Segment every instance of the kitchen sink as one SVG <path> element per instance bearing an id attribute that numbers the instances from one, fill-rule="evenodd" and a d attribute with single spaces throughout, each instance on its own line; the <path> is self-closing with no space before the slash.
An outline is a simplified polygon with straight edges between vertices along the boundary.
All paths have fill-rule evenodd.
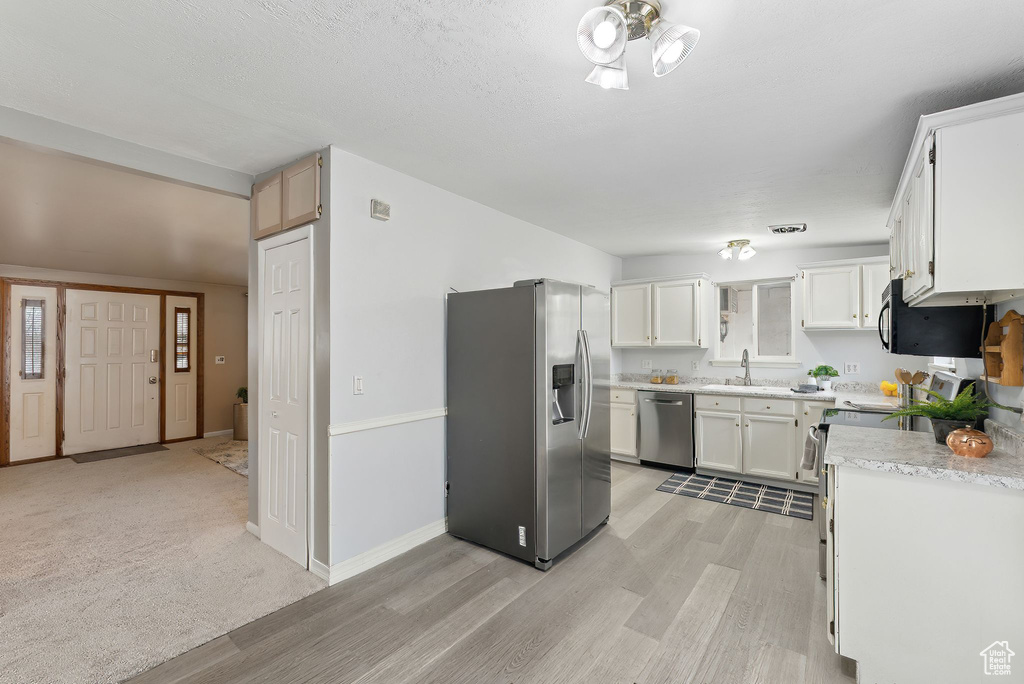
<path id="1" fill-rule="evenodd" d="M 762 392 L 769 393 L 782 391 L 787 388 L 767 386 L 745 386 L 736 384 L 732 385 L 723 385 L 714 384 L 701 387 L 703 390 L 712 391 L 717 391 L 732 392 L 736 391 L 751 392 Z"/>

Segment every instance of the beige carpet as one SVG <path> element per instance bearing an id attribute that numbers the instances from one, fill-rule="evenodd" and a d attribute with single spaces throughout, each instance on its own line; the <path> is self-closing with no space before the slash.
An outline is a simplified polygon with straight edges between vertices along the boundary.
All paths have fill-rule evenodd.
<path id="1" fill-rule="evenodd" d="M 67 459 L 0 469 L 0 682 L 117 682 L 323 588 L 325 583 L 259 541 L 245 530 L 248 481 L 192 451 L 199 442 L 182 442 L 167 451 L 82 464 Z M 224 438 L 203 440 L 211 445 Z"/>

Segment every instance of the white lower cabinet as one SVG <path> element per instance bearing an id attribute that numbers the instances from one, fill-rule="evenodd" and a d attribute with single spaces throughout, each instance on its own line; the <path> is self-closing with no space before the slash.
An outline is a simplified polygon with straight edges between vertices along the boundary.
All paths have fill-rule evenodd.
<path id="1" fill-rule="evenodd" d="M 631 390 L 613 390 L 611 394 L 610 441 L 610 449 L 613 454 L 635 458 L 638 456 L 637 449 L 637 427 L 638 423 L 636 415 L 636 393 Z"/>
<path id="2" fill-rule="evenodd" d="M 698 467 L 717 471 L 810 484 L 817 484 L 817 470 L 803 470 L 799 467 L 809 426 L 818 424 L 822 410 L 833 407 L 833 402 L 804 402 L 747 398 L 743 400 L 742 406 L 736 397 L 698 396 L 694 419 L 696 461 Z"/>
<path id="3" fill-rule="evenodd" d="M 797 454 L 796 441 L 795 419 L 788 416 L 764 415 L 745 415 L 743 426 L 743 456 L 744 473 L 758 476 L 785 479 L 797 479 L 796 458 Z"/>
<path id="4" fill-rule="evenodd" d="M 697 465 L 718 470 L 733 472 L 739 474 L 743 472 L 742 468 L 741 413 L 705 410 L 696 410 L 694 416 Z"/>

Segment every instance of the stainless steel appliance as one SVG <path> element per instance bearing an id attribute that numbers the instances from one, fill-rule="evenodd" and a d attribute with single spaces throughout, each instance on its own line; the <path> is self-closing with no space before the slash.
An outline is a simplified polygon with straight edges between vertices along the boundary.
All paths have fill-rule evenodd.
<path id="1" fill-rule="evenodd" d="M 827 503 L 828 481 L 828 473 L 824 458 L 827 443 L 829 427 L 835 424 L 877 429 L 900 430 L 897 419 L 887 421 L 883 420 L 892 412 L 845 409 L 824 409 L 818 425 L 810 427 L 810 435 L 816 444 L 815 468 L 819 470 L 819 502 L 823 508 L 816 511 L 819 530 L 819 575 L 825 580 L 827 571 L 827 555 L 826 551 L 827 535 L 827 519 L 823 509 Z M 922 427 L 915 423 L 913 430 L 931 432 L 930 427 Z"/>
<path id="2" fill-rule="evenodd" d="M 695 464 L 695 456 L 693 426 L 693 395 L 685 393 L 646 391 L 639 391 L 639 457 L 642 462 L 647 462 L 693 468 Z"/>
<path id="3" fill-rule="evenodd" d="M 925 306 L 911 307 L 903 301 L 903 280 L 895 279 L 884 289 L 878 323 L 878 329 L 883 349 L 891 353 L 927 356 L 940 356 L 960 358 L 981 358 L 980 343 L 982 336 L 984 306 Z M 994 320 L 994 308 L 989 311 L 989 320 Z"/>
<path id="4" fill-rule="evenodd" d="M 552 560 L 607 520 L 610 512 L 610 315 L 608 294 L 590 287 L 550 280 L 518 281 L 513 288 L 449 294 L 447 317 L 447 513 L 449 533 L 535 564 L 540 569 L 550 568 Z"/>

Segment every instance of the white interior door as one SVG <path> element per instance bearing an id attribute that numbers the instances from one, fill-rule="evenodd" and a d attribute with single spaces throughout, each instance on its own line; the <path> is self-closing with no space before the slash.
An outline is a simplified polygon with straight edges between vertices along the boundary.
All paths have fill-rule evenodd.
<path id="1" fill-rule="evenodd" d="M 260 411 L 259 427 L 260 535 L 264 542 L 304 566 L 308 566 L 307 549 L 307 504 L 309 335 L 311 279 L 308 238 L 265 251 L 261 308 Z"/>
<path id="2" fill-rule="evenodd" d="M 197 388 L 199 359 L 198 354 L 198 299 L 193 297 L 167 296 L 165 304 L 165 330 L 164 349 L 168 350 L 165 356 L 165 417 L 165 440 L 171 440 L 192 438 L 197 436 Z"/>
<path id="3" fill-rule="evenodd" d="M 56 456 L 56 363 L 57 297 L 56 288 L 15 285 L 11 287 L 10 329 L 11 333 L 10 446 L 10 462 L 14 462 Z"/>
<path id="4" fill-rule="evenodd" d="M 64 453 L 68 455 L 159 442 L 159 296 L 69 289 L 66 294 L 66 327 L 65 434 Z"/>

